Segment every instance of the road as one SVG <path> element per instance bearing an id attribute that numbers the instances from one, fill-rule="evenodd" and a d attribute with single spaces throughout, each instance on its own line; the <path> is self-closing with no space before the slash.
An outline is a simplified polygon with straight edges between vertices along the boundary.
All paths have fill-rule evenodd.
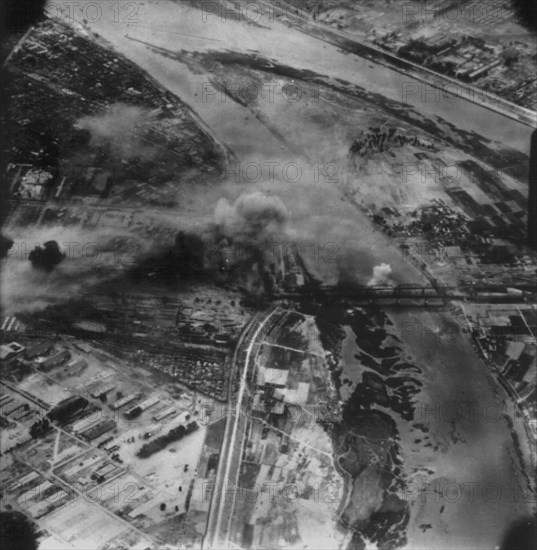
<path id="1" fill-rule="evenodd" d="M 215 483 L 215 487 L 210 508 L 206 534 L 203 543 L 203 548 L 226 548 L 228 535 L 234 504 L 230 506 L 229 494 L 227 490 L 238 486 L 238 480 L 242 451 L 242 444 L 246 425 L 245 417 L 241 412 L 241 407 L 247 391 L 247 380 L 252 350 L 258 337 L 268 322 L 279 310 L 274 309 L 260 321 L 253 335 L 245 342 L 246 338 L 242 338 L 237 346 L 233 359 L 232 375 L 228 397 L 228 410 L 232 410 L 231 407 L 235 398 L 232 391 L 233 381 L 240 359 L 242 349 L 247 345 L 246 354 L 242 368 L 240 385 L 233 414 L 228 414 L 226 418 L 226 426 Z M 242 335 L 247 337 L 254 323 L 258 321 L 260 317 L 256 316 L 248 325 Z M 242 427 L 242 434 L 238 433 Z"/>
<path id="2" fill-rule="evenodd" d="M 302 12 L 302 15 L 294 14 L 291 21 L 287 18 L 289 25 L 299 31 L 347 51 L 386 66 L 401 73 L 406 74 L 429 85 L 433 88 L 445 90 L 447 94 L 460 96 L 461 89 L 465 92 L 464 96 L 466 100 L 522 123 L 531 128 L 535 127 L 536 117 L 536 112 L 512 103 L 505 99 L 487 92 L 482 94 L 476 94 L 476 88 L 461 81 L 436 72 L 395 55 L 372 44 L 357 40 L 355 36 L 351 38 L 346 34 L 328 26 L 314 22 Z M 288 15 L 290 7 L 284 8 L 273 8 L 282 16 Z M 264 5 L 270 5 L 266 1 Z M 485 95 L 489 100 L 485 100 Z"/>

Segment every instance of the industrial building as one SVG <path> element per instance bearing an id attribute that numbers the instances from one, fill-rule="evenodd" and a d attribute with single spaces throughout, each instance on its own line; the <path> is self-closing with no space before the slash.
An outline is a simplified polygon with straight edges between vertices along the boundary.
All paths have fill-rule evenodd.
<path id="1" fill-rule="evenodd" d="M 70 352 L 67 350 L 62 350 L 39 362 L 40 366 L 44 369 L 47 370 L 61 364 L 70 358 Z"/>
<path id="2" fill-rule="evenodd" d="M 53 347 L 53 342 L 43 342 L 27 348 L 24 352 L 24 357 L 29 360 L 32 360 L 38 357 L 46 355 Z"/>
<path id="3" fill-rule="evenodd" d="M 160 421 L 176 412 L 176 409 L 172 406 L 170 406 L 159 413 L 153 417 L 153 420 L 158 421 Z"/>
<path id="4" fill-rule="evenodd" d="M 131 402 L 139 396 L 139 394 L 137 393 L 132 393 L 119 399 L 111 404 L 110 403 L 110 407 L 112 410 L 116 410 L 127 404 Z"/>
<path id="5" fill-rule="evenodd" d="M 68 368 L 73 370 L 86 367 L 88 363 L 85 359 L 74 359 L 68 363 L 67 366 Z"/>
<path id="6" fill-rule="evenodd" d="M 0 346 L 0 360 L 9 360 L 24 352 L 25 348 L 21 345 L 15 342 L 11 342 L 11 343 Z"/>
<path id="7" fill-rule="evenodd" d="M 100 422 L 87 428 L 86 430 L 82 431 L 80 435 L 88 441 L 92 441 L 96 439 L 105 433 L 115 428 L 117 423 L 111 419 L 105 419 Z"/>
<path id="8" fill-rule="evenodd" d="M 161 400 L 158 396 L 154 396 L 147 399 L 137 404 L 132 406 L 125 411 L 125 416 L 130 416 L 136 409 L 140 409 L 140 413 L 155 405 Z"/>

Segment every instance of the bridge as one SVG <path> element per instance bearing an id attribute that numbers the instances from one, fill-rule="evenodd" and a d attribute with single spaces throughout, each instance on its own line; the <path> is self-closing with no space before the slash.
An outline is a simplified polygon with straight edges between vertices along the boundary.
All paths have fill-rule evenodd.
<path id="1" fill-rule="evenodd" d="M 516 284 L 516 291 L 504 285 L 469 285 L 453 286 L 404 284 L 395 286 L 381 285 L 374 286 L 356 285 L 341 285 L 331 286 L 325 285 L 311 286 L 285 291 L 277 296 L 283 298 L 316 300 L 323 301 L 327 299 L 364 303 L 383 303 L 407 305 L 429 305 L 433 306 L 451 300 L 463 300 L 477 302 L 500 302 L 519 303 L 525 301 L 537 292 L 537 284 L 526 284 Z"/>

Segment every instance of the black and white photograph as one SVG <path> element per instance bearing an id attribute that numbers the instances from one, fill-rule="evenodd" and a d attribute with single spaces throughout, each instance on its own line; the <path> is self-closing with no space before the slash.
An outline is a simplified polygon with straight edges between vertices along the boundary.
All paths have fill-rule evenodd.
<path id="1" fill-rule="evenodd" d="M 537 539 L 537 1 L 526 0 L 0 0 L 0 547 L 12 550 L 536 550 Z"/>

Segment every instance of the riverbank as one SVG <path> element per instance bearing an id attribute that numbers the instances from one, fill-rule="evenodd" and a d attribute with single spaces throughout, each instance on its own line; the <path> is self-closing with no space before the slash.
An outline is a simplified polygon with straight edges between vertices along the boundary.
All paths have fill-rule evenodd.
<path id="1" fill-rule="evenodd" d="M 531 128 L 535 128 L 537 124 L 537 113 L 508 101 L 503 98 L 457 80 L 414 63 L 375 46 L 350 37 L 345 33 L 327 27 L 297 14 L 294 20 L 301 19 L 301 24 L 288 25 L 301 31 L 337 46 L 356 55 L 375 62 L 413 78 L 442 92 L 444 100 L 454 102 L 458 101 L 457 97 L 462 98 L 497 113 L 522 123 Z M 418 92 L 426 99 L 431 94 L 431 90 L 424 89 L 418 90 L 411 88 L 413 93 Z M 280 15 L 285 15 L 290 8 L 280 9 Z M 402 90 L 402 98 L 406 91 Z M 277 13 L 277 8 L 272 8 Z"/>

